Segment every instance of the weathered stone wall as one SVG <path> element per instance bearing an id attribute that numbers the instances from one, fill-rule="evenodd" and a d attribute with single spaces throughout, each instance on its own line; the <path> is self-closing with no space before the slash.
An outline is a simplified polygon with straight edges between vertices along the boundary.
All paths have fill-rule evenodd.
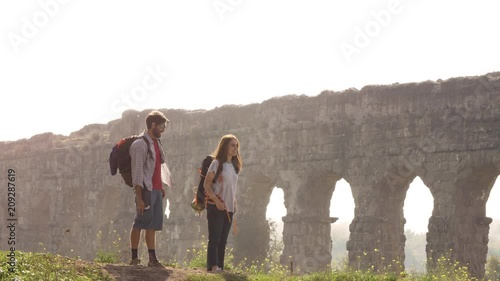
<path id="1" fill-rule="evenodd" d="M 244 164 L 239 183 L 237 223 L 240 234 L 229 238 L 236 259 L 263 259 L 268 249 L 269 227 L 265 219 L 266 209 L 272 189 L 277 186 L 284 190 L 287 214 L 284 218 L 284 250 L 281 261 L 307 272 L 323 268 L 331 262 L 330 224 L 337 219 L 329 217 L 329 205 L 337 180 L 344 178 L 351 186 L 356 206 L 347 245 L 350 265 L 359 268 L 374 267 L 378 269 L 403 270 L 405 245 L 403 205 L 409 185 L 416 176 L 420 177 L 434 196 L 434 210 L 429 222 L 426 249 L 430 267 L 440 255 L 447 255 L 468 266 L 474 276 L 484 276 L 490 218 L 485 217 L 485 205 L 494 182 L 500 171 L 500 72 L 483 76 L 451 79 L 445 81 L 373 86 L 339 92 L 326 91 L 314 97 L 288 96 L 245 106 L 226 106 L 207 111 L 163 110 L 171 122 L 162 140 L 173 175 L 174 190 L 168 192 L 171 213 L 158 237 L 158 251 L 161 259 L 182 261 L 189 257 L 188 249 L 201 246 L 201 234 L 206 235 L 206 220 L 195 216 L 189 206 L 193 196 L 192 187 L 197 184 L 196 170 L 202 158 L 214 149 L 220 137 L 227 133 L 234 133 L 240 139 Z M 128 256 L 128 234 L 134 212 L 132 191 L 116 177 L 110 177 L 107 159 L 112 143 L 124 136 L 138 133 L 145 127 L 144 120 L 147 112 L 126 111 L 121 118 L 104 125 L 90 125 L 68 137 L 46 134 L 15 142 L 0 143 L 1 183 L 6 187 L 8 168 L 16 169 L 17 249 L 28 251 L 44 250 L 92 259 L 98 249 L 110 250 L 117 243 Z M 7 231 L 1 231 L 1 249 L 7 249 Z M 1 221 L 6 222 L 6 207 L 0 209 Z"/>

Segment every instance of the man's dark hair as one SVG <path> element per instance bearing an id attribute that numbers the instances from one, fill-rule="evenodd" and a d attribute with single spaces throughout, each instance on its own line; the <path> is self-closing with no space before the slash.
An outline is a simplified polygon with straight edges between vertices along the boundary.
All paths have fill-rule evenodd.
<path id="1" fill-rule="evenodd" d="M 158 111 L 152 111 L 147 115 L 146 120 L 147 129 L 149 129 L 151 128 L 153 123 L 155 123 L 157 125 L 159 125 L 164 123 L 168 123 L 169 121 L 162 112 Z"/>

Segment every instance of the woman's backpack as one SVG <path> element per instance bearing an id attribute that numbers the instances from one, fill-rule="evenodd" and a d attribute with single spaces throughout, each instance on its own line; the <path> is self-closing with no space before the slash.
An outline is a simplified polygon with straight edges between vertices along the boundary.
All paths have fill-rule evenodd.
<path id="1" fill-rule="evenodd" d="M 198 172 L 200 176 L 200 179 L 198 187 L 194 187 L 196 190 L 194 198 L 191 203 L 191 207 L 200 215 L 202 211 L 206 208 L 207 201 L 207 197 L 204 188 L 204 183 L 207 172 L 213 160 L 213 156 L 209 155 L 204 158 L 201 164 L 201 167 L 198 168 Z M 222 171 L 221 166 L 223 165 L 219 165 L 215 176 L 213 182 L 214 184 Z"/>

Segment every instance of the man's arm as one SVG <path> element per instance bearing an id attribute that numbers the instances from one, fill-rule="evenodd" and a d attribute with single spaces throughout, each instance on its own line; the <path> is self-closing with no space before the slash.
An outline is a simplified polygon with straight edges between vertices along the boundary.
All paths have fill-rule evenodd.
<path id="1" fill-rule="evenodd" d="M 144 201 L 142 197 L 142 189 L 146 187 L 143 186 L 144 178 L 144 164 L 146 159 L 147 153 L 147 144 L 143 140 L 139 140 L 132 143 L 129 151 L 131 158 L 132 180 L 136 197 L 136 202 L 139 213 L 142 214 L 145 208 Z"/>
<path id="2" fill-rule="evenodd" d="M 139 139 L 134 142 L 131 146 L 129 151 L 131 159 L 132 179 L 132 183 L 134 187 L 137 186 L 143 187 L 144 177 L 144 166 L 147 154 L 147 146 L 144 141 Z"/>
<path id="3" fill-rule="evenodd" d="M 138 185 L 137 185 L 133 188 L 135 189 L 136 201 L 136 205 L 138 213 L 143 214 L 145 207 L 144 201 L 142 197 L 142 187 Z"/>

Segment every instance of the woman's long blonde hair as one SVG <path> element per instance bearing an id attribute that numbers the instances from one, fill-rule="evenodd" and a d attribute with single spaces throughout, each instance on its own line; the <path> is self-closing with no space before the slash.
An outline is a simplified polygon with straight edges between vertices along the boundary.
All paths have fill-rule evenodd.
<path id="1" fill-rule="evenodd" d="M 231 161 L 234 167 L 237 174 L 242 170 L 242 166 L 243 162 L 241 157 L 240 154 L 240 144 L 238 140 L 235 135 L 231 134 L 227 134 L 229 135 L 224 135 L 219 142 L 217 149 L 212 153 L 212 156 L 220 162 L 218 163 L 223 163 L 227 161 L 227 152 L 228 146 L 231 141 L 232 140 L 236 140 L 237 144 L 237 155 L 232 157 Z"/>

